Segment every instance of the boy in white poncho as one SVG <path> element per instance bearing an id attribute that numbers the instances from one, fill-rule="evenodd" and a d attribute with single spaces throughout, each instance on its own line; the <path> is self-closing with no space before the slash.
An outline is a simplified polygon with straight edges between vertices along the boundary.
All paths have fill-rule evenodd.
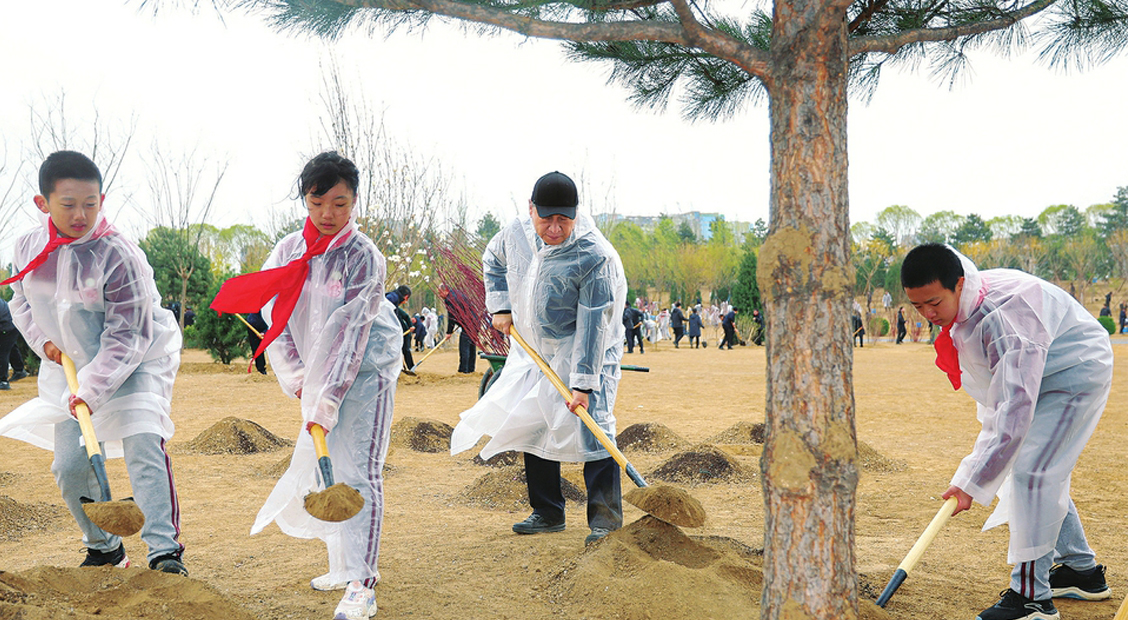
<path id="1" fill-rule="evenodd" d="M 1107 330 L 1082 306 L 1062 289 L 1024 272 L 1001 269 L 979 272 L 970 260 L 946 246 L 931 244 L 912 249 L 902 265 L 901 278 L 907 297 L 922 316 L 943 330 L 936 340 L 937 362 L 957 390 L 961 385 L 978 403 L 978 415 L 983 427 L 971 454 L 963 459 L 943 498 L 957 497 L 956 514 L 970 508 L 972 500 L 988 506 L 997 493 L 1001 500 L 984 529 L 1009 520 L 1011 530 L 1008 562 L 1015 564 L 1010 585 L 998 603 L 979 614 L 981 620 L 1058 619 L 1052 596 L 1099 600 L 1111 596 L 1103 572 L 1086 540 L 1076 508 L 1069 495 L 1071 473 L 1084 446 L 1093 433 L 1109 395 L 1112 373 L 1112 353 Z"/>
<path id="2" fill-rule="evenodd" d="M 102 177 L 96 165 L 83 154 L 64 150 L 50 155 L 40 167 L 36 206 L 48 216 L 45 224 L 19 238 L 15 256 L 21 272 L 1 284 L 11 284 L 14 294 L 11 303 L 12 318 L 30 346 L 43 360 L 38 377 L 39 396 L 0 420 L 0 434 L 55 451 L 52 471 L 67 506 L 83 533 L 87 556 L 82 566 L 130 566 L 120 538 L 94 526 L 82 509 L 81 497 L 101 499 L 99 488 L 85 449 L 73 409 L 82 402 L 91 410 L 93 426 L 107 457 L 124 456 L 134 497 L 146 519 L 140 535 L 148 547 L 149 568 L 186 575 L 179 538 L 179 505 L 165 444 L 175 430 L 169 416 L 173 384 L 180 360 L 181 336 L 171 312 L 161 307 L 152 271 L 140 247 L 120 234 L 102 215 Z M 78 371 L 79 391 L 71 395 L 61 363 L 63 352 L 73 360 Z"/>
<path id="3" fill-rule="evenodd" d="M 512 324 L 573 391 L 567 404 L 523 349 L 512 345 L 502 374 L 472 409 L 463 412 L 451 438 L 452 455 L 473 446 L 483 434 L 493 437 L 480 453 L 483 460 L 505 450 L 523 451 L 532 515 L 512 528 L 518 535 L 563 531 L 565 502 L 560 490 L 560 461 L 583 461 L 588 498 L 587 521 L 591 531 L 585 542 L 593 543 L 622 525 L 620 468 L 573 411 L 582 404 L 612 441 L 615 435 L 614 403 L 619 379 L 624 337 L 618 311 L 625 305 L 626 282 L 619 255 L 598 230 L 589 216 L 577 214 L 578 194 L 571 178 L 556 171 L 538 179 L 529 204 L 529 216 L 517 219 L 491 239 L 483 259 L 487 310 L 493 315 L 493 326 L 507 335 Z"/>
<path id="4" fill-rule="evenodd" d="M 211 306 L 222 312 L 239 312 L 270 299 L 262 314 L 271 324 L 262 341 L 284 393 L 300 399 L 303 422 L 289 468 L 277 483 L 258 514 L 251 533 L 257 533 L 273 521 L 289 536 L 322 539 L 328 547 L 329 573 L 312 580 L 311 587 L 318 590 L 346 589 L 332 617 L 336 620 L 359 620 L 376 615 L 375 584 L 380 580 L 377 565 L 384 507 L 382 471 L 389 441 L 395 388 L 401 365 L 401 332 L 392 304 L 384 298 L 385 261 L 375 245 L 357 228 L 353 212 L 360 173 L 352 162 L 334 152 L 320 154 L 307 163 L 300 176 L 299 191 L 310 214 L 302 230 L 281 239 L 259 272 L 230 279 Z M 332 523 L 318 520 L 304 510 L 303 496 L 321 487 L 310 429 L 315 424 L 325 428 L 336 481 L 356 488 L 366 502 L 360 512 L 344 522 Z"/>

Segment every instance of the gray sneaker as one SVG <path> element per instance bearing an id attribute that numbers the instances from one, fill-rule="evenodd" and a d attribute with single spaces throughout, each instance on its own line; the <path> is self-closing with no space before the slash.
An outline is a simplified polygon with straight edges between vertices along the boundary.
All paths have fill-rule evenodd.
<path id="1" fill-rule="evenodd" d="M 532 534 L 563 531 L 565 528 L 565 523 L 563 519 L 558 522 L 551 522 L 547 520 L 539 514 L 534 512 L 527 519 L 512 526 L 513 531 L 519 534 Z"/>
<path id="2" fill-rule="evenodd" d="M 611 530 L 601 527 L 593 527 L 590 534 L 585 539 L 585 546 L 593 544 L 601 540 L 609 534 Z"/>

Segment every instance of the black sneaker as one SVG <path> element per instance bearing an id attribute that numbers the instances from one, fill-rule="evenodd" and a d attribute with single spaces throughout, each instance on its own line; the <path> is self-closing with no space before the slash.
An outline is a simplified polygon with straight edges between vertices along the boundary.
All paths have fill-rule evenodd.
<path id="1" fill-rule="evenodd" d="M 512 526 L 513 531 L 519 534 L 532 534 L 563 531 L 565 528 L 565 523 L 563 519 L 558 522 L 553 522 L 549 521 L 539 514 L 534 512 L 527 519 Z"/>
<path id="2" fill-rule="evenodd" d="M 120 544 L 118 548 L 109 552 L 104 552 L 89 548 L 86 549 L 87 555 L 80 567 L 93 567 L 109 565 L 119 568 L 128 568 L 130 565 L 130 561 L 124 550 L 124 546 Z"/>
<path id="3" fill-rule="evenodd" d="M 13 373 L 9 379 L 9 382 L 14 382 L 22 379 L 27 377 L 28 373 L 22 369 L 21 371 L 17 371 Z"/>
<path id="4" fill-rule="evenodd" d="M 585 546 L 595 543 L 607 536 L 611 530 L 601 527 L 593 527 L 590 534 L 585 539 Z"/>
<path id="5" fill-rule="evenodd" d="M 1105 577 L 1106 566 L 1099 565 L 1088 571 L 1080 572 L 1064 565 L 1056 565 L 1050 570 L 1049 580 L 1053 598 L 1068 598 L 1086 600 L 1104 600 L 1111 597 L 1111 591 L 1107 584 Z"/>
<path id="6" fill-rule="evenodd" d="M 0 390 L 11 390 L 10 385 L 8 381 L 0 381 Z"/>
<path id="7" fill-rule="evenodd" d="M 1009 588 L 1001 593 L 1001 600 L 991 607 L 983 611 L 977 616 L 977 620 L 1058 620 L 1060 616 L 1051 599 L 1040 601 L 1034 601 Z"/>
<path id="8" fill-rule="evenodd" d="M 168 554 L 152 559 L 149 564 L 150 569 L 172 574 L 178 574 L 184 576 L 188 576 L 188 571 L 177 554 Z"/>

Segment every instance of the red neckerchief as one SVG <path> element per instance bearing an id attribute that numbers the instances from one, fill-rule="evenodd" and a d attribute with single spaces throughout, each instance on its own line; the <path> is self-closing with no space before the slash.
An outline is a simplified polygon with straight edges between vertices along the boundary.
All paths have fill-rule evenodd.
<path id="1" fill-rule="evenodd" d="M 334 237 L 320 234 L 308 217 L 303 232 L 307 252 L 300 257 L 282 266 L 258 272 L 241 275 L 227 279 L 209 307 L 219 313 L 248 313 L 260 311 L 267 302 L 277 296 L 271 316 L 272 320 L 270 327 L 263 336 L 260 344 L 252 356 L 252 363 L 284 329 L 299 299 L 309 268 L 309 261 L 327 250 Z"/>
<path id="2" fill-rule="evenodd" d="M 953 322 L 943 327 L 940 333 L 934 341 L 934 347 L 937 354 L 936 365 L 947 374 L 949 379 L 955 390 L 959 390 L 961 386 L 961 372 L 959 363 L 958 352 L 950 335 Z"/>
<path id="3" fill-rule="evenodd" d="M 49 240 L 41 252 L 26 265 L 23 269 L 13 276 L 1 282 L 0 286 L 10 284 L 14 282 L 22 280 L 25 276 L 45 262 L 51 253 L 59 247 L 73 242 L 78 239 L 60 235 L 52 220 L 48 219 Z"/>

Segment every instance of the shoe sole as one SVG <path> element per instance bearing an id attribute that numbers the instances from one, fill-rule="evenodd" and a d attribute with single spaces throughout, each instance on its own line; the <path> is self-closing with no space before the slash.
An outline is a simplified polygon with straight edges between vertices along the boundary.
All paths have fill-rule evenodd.
<path id="1" fill-rule="evenodd" d="M 518 534 L 527 535 L 543 533 L 559 532 L 565 530 L 565 524 L 560 524 L 551 526 L 535 528 L 519 528 L 517 524 L 513 526 L 513 531 Z"/>
<path id="2" fill-rule="evenodd" d="M 1055 612 L 1051 614 L 1040 612 L 1034 612 L 1028 615 L 1019 617 L 1017 620 L 1060 620 L 1060 615 L 1055 609 Z M 982 620 L 982 616 L 977 615 L 975 620 Z"/>
<path id="3" fill-rule="evenodd" d="M 1053 598 L 1064 598 L 1090 601 L 1105 600 L 1111 597 L 1112 593 L 1110 588 L 1106 587 L 1104 590 L 1097 592 L 1086 591 L 1078 587 L 1066 587 L 1064 588 L 1053 588 L 1051 591 Z"/>

